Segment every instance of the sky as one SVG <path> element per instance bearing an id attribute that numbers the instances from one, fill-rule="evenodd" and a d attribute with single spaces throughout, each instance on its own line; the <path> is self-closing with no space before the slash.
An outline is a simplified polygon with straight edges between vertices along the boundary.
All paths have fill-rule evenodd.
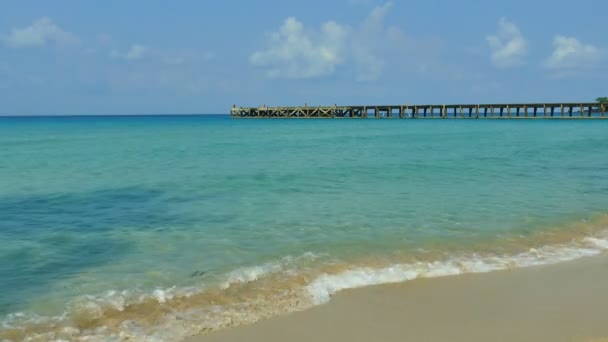
<path id="1" fill-rule="evenodd" d="M 234 103 L 238 106 L 343 105 L 477 103 L 591 101 L 600 96 L 608 96 L 608 18 L 608 1 L 598 0 L 499 0 L 400 0 L 384 1 L 364 0 L 250 1 L 222 0 L 143 1 L 3 0 L 0 13 L 0 115 L 183 114 L 227 113 Z"/>

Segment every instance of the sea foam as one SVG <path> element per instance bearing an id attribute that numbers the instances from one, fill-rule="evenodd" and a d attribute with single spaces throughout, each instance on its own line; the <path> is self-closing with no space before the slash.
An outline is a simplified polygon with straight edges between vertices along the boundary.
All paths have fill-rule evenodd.
<path id="1" fill-rule="evenodd" d="M 206 286 L 183 288 L 174 287 L 139 293 L 134 291 L 112 291 L 96 296 L 83 296 L 72 302 L 64 314 L 56 317 L 43 317 L 20 314 L 9 315 L 0 326 L 0 341 L 140 341 L 145 342 L 175 340 L 232 326 L 252 323 L 258 320 L 327 303 L 334 294 L 342 290 L 381 284 L 405 282 L 419 278 L 428 278 L 485 272 L 552 264 L 600 254 L 608 250 L 608 239 L 605 234 L 577 239 L 568 244 L 548 245 L 509 255 L 473 253 L 463 253 L 439 260 L 398 263 L 375 267 L 353 265 L 349 267 L 331 267 L 310 273 L 298 283 L 292 279 L 300 279 L 301 265 L 319 258 L 317 254 L 307 253 L 299 257 L 289 257 L 256 266 L 241 268 L 228 273 L 215 289 Z M 212 296 L 211 292 L 216 291 L 221 298 L 228 291 L 235 291 L 239 296 L 248 291 L 249 284 L 253 284 L 254 291 L 248 296 L 232 301 L 207 301 L 206 296 Z M 147 305 L 155 306 L 164 313 L 148 322 L 146 317 L 137 317 L 141 310 L 146 311 Z M 3 334 L 2 330 L 12 331 L 12 335 Z M 260 287 L 268 292 L 259 293 Z"/>
<path id="2" fill-rule="evenodd" d="M 538 248 L 532 248 L 527 251 L 513 255 L 483 255 L 475 254 L 453 257 L 444 261 L 421 262 L 391 265 L 387 267 L 377 269 L 368 267 L 358 267 L 336 274 L 325 274 L 320 276 L 306 287 L 315 304 L 322 304 L 328 302 L 333 294 L 341 290 L 363 287 L 373 285 L 404 282 L 418 278 L 427 278 L 447 276 L 469 273 L 481 273 L 509 269 L 545 265 L 574 260 L 583 257 L 598 255 L 608 250 L 608 239 L 593 237 L 586 237 L 577 245 L 546 246 Z"/>

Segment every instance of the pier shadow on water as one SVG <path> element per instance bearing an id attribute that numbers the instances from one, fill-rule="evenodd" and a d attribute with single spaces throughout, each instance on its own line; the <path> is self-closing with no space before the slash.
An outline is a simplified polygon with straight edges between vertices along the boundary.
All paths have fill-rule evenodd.
<path id="1" fill-rule="evenodd" d="M 86 192 L 0 197 L 0 280 L 0 315 L 20 310 L 29 300 L 49 290 L 54 282 L 78 273 L 82 270 L 113 262 L 128 254 L 133 247 L 130 242 L 121 240 L 111 231 L 119 229 L 147 230 L 165 226 L 185 224 L 188 219 L 170 212 L 170 201 L 164 196 L 165 191 L 138 187 L 127 187 Z"/>

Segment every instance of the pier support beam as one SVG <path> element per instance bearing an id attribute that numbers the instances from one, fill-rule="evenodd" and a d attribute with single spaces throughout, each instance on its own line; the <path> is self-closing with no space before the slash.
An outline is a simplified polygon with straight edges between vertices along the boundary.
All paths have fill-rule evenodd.
<path id="1" fill-rule="evenodd" d="M 584 117 L 584 108 L 582 104 L 580 104 L 580 116 L 583 117 Z"/>

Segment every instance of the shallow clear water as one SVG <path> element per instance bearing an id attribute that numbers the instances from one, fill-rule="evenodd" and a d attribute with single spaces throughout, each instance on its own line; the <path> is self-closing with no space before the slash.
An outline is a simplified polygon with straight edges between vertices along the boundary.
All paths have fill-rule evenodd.
<path id="1" fill-rule="evenodd" d="M 49 316 L 61 314 L 75 299 L 114 290 L 150 292 L 156 289 L 214 286 L 230 279 L 249 281 L 260 275 L 234 272 L 310 255 L 315 263 L 335 262 L 348 263 L 376 257 L 390 259 L 392 255 L 469 248 L 514 237 L 525 237 L 605 213 L 608 202 L 608 121 L 505 120 L 231 120 L 225 116 L 161 117 L 0 118 L 0 315 L 21 312 Z M 310 268 L 309 262 L 298 261 L 291 271 L 298 272 L 298 266 Z"/>

